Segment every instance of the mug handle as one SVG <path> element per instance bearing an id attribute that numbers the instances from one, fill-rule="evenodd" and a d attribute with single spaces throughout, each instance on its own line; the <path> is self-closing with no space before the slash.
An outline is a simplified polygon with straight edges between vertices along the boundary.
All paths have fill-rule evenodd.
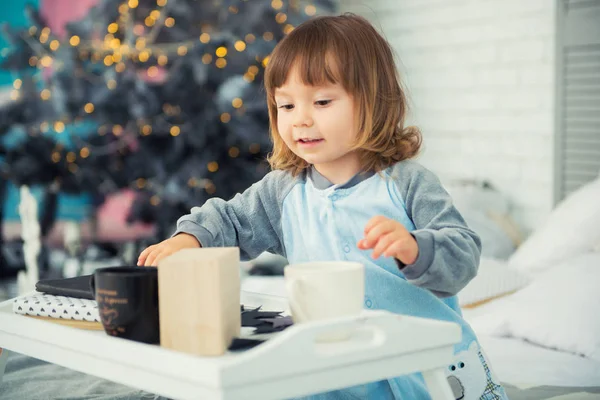
<path id="1" fill-rule="evenodd" d="M 91 274 L 90 279 L 90 288 L 94 297 L 95 297 L 96 293 L 95 286 L 95 275 L 93 274 Z"/>
<path id="2" fill-rule="evenodd" d="M 288 293 L 288 297 L 294 300 L 297 299 L 297 295 L 303 291 L 301 288 L 303 284 L 304 280 L 301 278 L 294 278 L 286 280 L 286 289 Z M 292 311 L 292 318 L 295 311 L 300 320 L 304 321 L 308 321 L 306 314 L 297 301 L 294 306 L 294 311 Z"/>

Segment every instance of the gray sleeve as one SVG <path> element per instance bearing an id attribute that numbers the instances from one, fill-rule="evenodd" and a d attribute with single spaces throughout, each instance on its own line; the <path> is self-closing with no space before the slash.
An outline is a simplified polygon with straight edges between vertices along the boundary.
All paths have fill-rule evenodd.
<path id="1" fill-rule="evenodd" d="M 477 234 L 469 228 L 460 214 L 454 206 L 451 198 L 434 174 L 414 161 L 406 161 L 394 165 L 394 178 L 407 211 L 416 228 L 412 233 L 419 245 L 419 254 L 414 264 L 400 267 L 407 279 L 416 285 L 428 289 L 441 298 L 456 295 L 477 273 L 481 250 L 481 241 Z"/>
<path id="2" fill-rule="evenodd" d="M 191 213 L 183 216 L 177 222 L 177 228 L 174 234 L 185 233 L 195 236 L 203 247 L 239 247 L 241 260 L 247 260 L 255 258 L 264 251 L 285 256 L 281 227 L 281 211 L 283 200 L 292 187 L 294 178 L 288 173 L 283 171 L 272 171 L 259 181 L 243 192 L 236 194 L 234 198 L 228 201 L 218 198 L 209 199 L 200 207 L 192 208 Z"/>

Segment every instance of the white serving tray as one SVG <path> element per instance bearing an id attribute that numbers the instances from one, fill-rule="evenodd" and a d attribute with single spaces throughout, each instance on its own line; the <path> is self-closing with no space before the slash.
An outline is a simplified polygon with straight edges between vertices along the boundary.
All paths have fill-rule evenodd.
<path id="1" fill-rule="evenodd" d="M 277 399 L 312 394 L 420 371 L 424 373 L 432 397 L 436 399 L 452 399 L 443 370 L 453 359 L 453 346 L 460 341 L 461 334 L 460 327 L 454 323 L 397 315 L 384 311 L 366 311 L 360 317 L 346 318 L 291 326 L 282 332 L 273 335 L 265 342 L 247 351 L 231 352 L 219 357 L 198 357 L 163 348 L 108 336 L 102 331 L 83 330 L 12 313 L 12 300 L 0 303 L 0 347 L 116 382 L 172 398 L 191 399 Z M 277 311 L 288 309 L 286 299 L 242 291 L 240 300 L 245 306 Z M 353 331 L 349 340 L 333 343 L 318 343 L 314 337 L 335 328 Z M 245 337 L 251 329 L 243 331 Z"/>

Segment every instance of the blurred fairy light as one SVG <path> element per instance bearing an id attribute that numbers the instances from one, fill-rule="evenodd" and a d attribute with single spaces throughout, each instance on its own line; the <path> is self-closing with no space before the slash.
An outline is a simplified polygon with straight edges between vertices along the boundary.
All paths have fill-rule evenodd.
<path id="1" fill-rule="evenodd" d="M 220 119 L 222 123 L 228 123 L 231 119 L 231 115 L 228 113 L 226 112 L 221 114 Z"/>
<path id="2" fill-rule="evenodd" d="M 61 121 L 56 121 L 54 124 L 54 131 L 58 133 L 60 133 L 64 132 L 65 128 L 65 124 Z"/>
<path id="3" fill-rule="evenodd" d="M 13 83 L 13 87 L 16 89 L 20 89 L 22 85 L 22 80 L 20 79 L 16 79 Z"/>
<path id="4" fill-rule="evenodd" d="M 239 156 L 240 152 L 239 148 L 235 147 L 231 147 L 228 152 L 228 154 L 231 158 L 235 158 Z"/>
<path id="5" fill-rule="evenodd" d="M 146 179 L 142 178 L 138 178 L 136 181 L 136 185 L 139 189 L 143 189 L 146 185 L 147 183 Z"/>
<path id="6" fill-rule="evenodd" d="M 139 61 L 141 62 L 145 62 L 149 60 L 150 55 L 148 51 L 144 50 L 145 51 L 140 52 L 138 56 Z"/>
<path id="7" fill-rule="evenodd" d="M 156 195 L 153 195 L 150 199 L 150 204 L 154 206 L 158 206 L 161 202 L 160 198 Z"/>
<path id="8" fill-rule="evenodd" d="M 260 145 L 256 143 L 254 143 L 250 145 L 249 148 L 250 153 L 255 154 L 259 153 L 260 151 Z"/>
<path id="9" fill-rule="evenodd" d="M 56 51 L 59 47 L 60 46 L 60 42 L 56 39 L 51 41 L 49 46 L 52 51 Z"/>
<path id="10" fill-rule="evenodd" d="M 212 55 L 207 53 L 202 56 L 202 62 L 205 64 L 210 64 L 212 60 Z"/>
<path id="11" fill-rule="evenodd" d="M 225 57 L 227 54 L 227 48 L 222 46 L 216 49 L 215 54 L 219 57 Z"/>
<path id="12" fill-rule="evenodd" d="M 271 5 L 273 9 L 278 10 L 282 8 L 283 7 L 283 3 L 282 0 L 272 0 Z"/>
<path id="13" fill-rule="evenodd" d="M 179 46 L 177 49 L 177 53 L 179 56 L 183 56 L 187 54 L 188 50 L 186 46 Z"/>
<path id="14" fill-rule="evenodd" d="M 289 34 L 294 28 L 294 26 L 290 24 L 286 24 L 283 30 L 283 31 L 285 34 Z"/>
<path id="15" fill-rule="evenodd" d="M 307 5 L 305 8 L 305 13 L 309 16 L 314 16 L 316 13 L 316 8 L 315 6 L 311 4 L 312 5 Z"/>
<path id="16" fill-rule="evenodd" d="M 247 34 L 245 37 L 245 41 L 248 43 L 252 43 L 254 42 L 256 38 L 254 34 Z"/>
<path id="17" fill-rule="evenodd" d="M 157 0 L 157 2 L 156 2 L 159 7 L 163 7 L 166 6 L 167 2 L 167 0 Z"/>
<path id="18" fill-rule="evenodd" d="M 84 111 L 89 114 L 93 112 L 94 110 L 94 105 L 91 103 L 87 103 L 84 107 Z"/>
<path id="19" fill-rule="evenodd" d="M 112 34 L 116 33 L 118 31 L 119 25 L 116 23 L 114 22 L 108 25 L 110 26 L 107 27 L 107 31 Z"/>
<path id="20" fill-rule="evenodd" d="M 240 98 L 234 98 L 232 101 L 232 106 L 237 109 L 241 107 L 242 107 L 243 103 L 242 99 Z"/>
<path id="21" fill-rule="evenodd" d="M 165 26 L 170 28 L 174 26 L 175 24 L 175 19 L 172 17 L 168 17 L 167 19 L 166 17 L 165 23 L 164 21 Z"/>
<path id="22" fill-rule="evenodd" d="M 170 135 L 174 137 L 178 136 L 179 135 L 181 131 L 179 127 L 177 126 L 172 126 L 170 130 Z"/>
<path id="23" fill-rule="evenodd" d="M 90 156 L 90 151 L 88 147 L 83 147 L 80 151 L 80 157 L 84 159 Z"/>
<path id="24" fill-rule="evenodd" d="M 49 89 L 44 89 L 40 92 L 40 96 L 42 100 L 49 100 L 51 96 L 51 93 Z"/>
<path id="25" fill-rule="evenodd" d="M 66 156 L 66 161 L 70 163 L 75 162 L 76 158 L 76 156 L 74 152 L 68 152 Z"/>
<path id="26" fill-rule="evenodd" d="M 149 77 L 156 77 L 158 74 L 158 68 L 155 66 L 150 66 L 152 67 L 148 68 L 147 73 Z"/>
<path id="27" fill-rule="evenodd" d="M 123 127 L 121 125 L 117 124 L 113 126 L 112 131 L 115 136 L 120 136 L 123 132 Z"/>
<path id="28" fill-rule="evenodd" d="M 210 34 L 206 33 L 202 33 L 199 38 L 200 42 L 207 44 L 210 40 Z"/>
<path id="29" fill-rule="evenodd" d="M 209 162 L 207 166 L 208 171 L 213 173 L 218 171 L 219 167 L 218 163 L 215 161 L 211 161 L 213 162 Z"/>
<path id="30" fill-rule="evenodd" d="M 275 17 L 277 23 L 282 24 L 287 20 L 287 16 L 285 13 L 279 12 L 281 13 L 277 13 Z"/>
<path id="31" fill-rule="evenodd" d="M 41 58 L 40 63 L 42 67 L 50 67 L 53 63 L 53 59 L 49 56 L 46 55 Z"/>
<path id="32" fill-rule="evenodd" d="M 274 36 L 272 32 L 264 32 L 263 34 L 263 38 L 265 41 L 269 41 L 273 40 Z"/>
<path id="33" fill-rule="evenodd" d="M 216 191 L 216 187 L 212 181 L 208 180 L 207 179 L 204 187 L 205 191 L 209 194 L 214 194 Z"/>
<path id="34" fill-rule="evenodd" d="M 146 124 L 147 125 L 142 126 L 141 131 L 141 132 L 143 136 L 147 136 L 151 134 L 152 132 L 152 128 L 151 126 Z"/>
<path id="35" fill-rule="evenodd" d="M 244 41 L 239 40 L 235 42 L 234 46 L 237 51 L 240 52 L 244 51 L 246 49 L 246 45 Z"/>
<path id="36" fill-rule="evenodd" d="M 222 58 L 218 58 L 215 62 L 215 65 L 219 68 L 224 68 L 227 64 L 227 63 L 226 59 Z"/>
<path id="37" fill-rule="evenodd" d="M 137 1 L 139 0 L 129 0 L 128 3 L 128 7 L 133 9 L 137 7 L 138 7 L 139 2 Z"/>
<path id="38" fill-rule="evenodd" d="M 80 44 L 80 40 L 79 36 L 75 35 L 70 38 L 69 42 L 71 45 L 72 46 L 78 46 Z"/>

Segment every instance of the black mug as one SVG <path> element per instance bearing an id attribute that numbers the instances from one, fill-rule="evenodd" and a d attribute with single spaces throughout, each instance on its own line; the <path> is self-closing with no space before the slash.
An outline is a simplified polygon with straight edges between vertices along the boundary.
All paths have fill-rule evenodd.
<path id="1" fill-rule="evenodd" d="M 156 267 L 110 267 L 97 269 L 94 273 L 91 280 L 91 287 L 98 305 L 98 309 L 101 321 L 105 331 L 109 335 L 146 343 L 160 343 L 160 337 L 158 291 L 158 272 Z"/>

